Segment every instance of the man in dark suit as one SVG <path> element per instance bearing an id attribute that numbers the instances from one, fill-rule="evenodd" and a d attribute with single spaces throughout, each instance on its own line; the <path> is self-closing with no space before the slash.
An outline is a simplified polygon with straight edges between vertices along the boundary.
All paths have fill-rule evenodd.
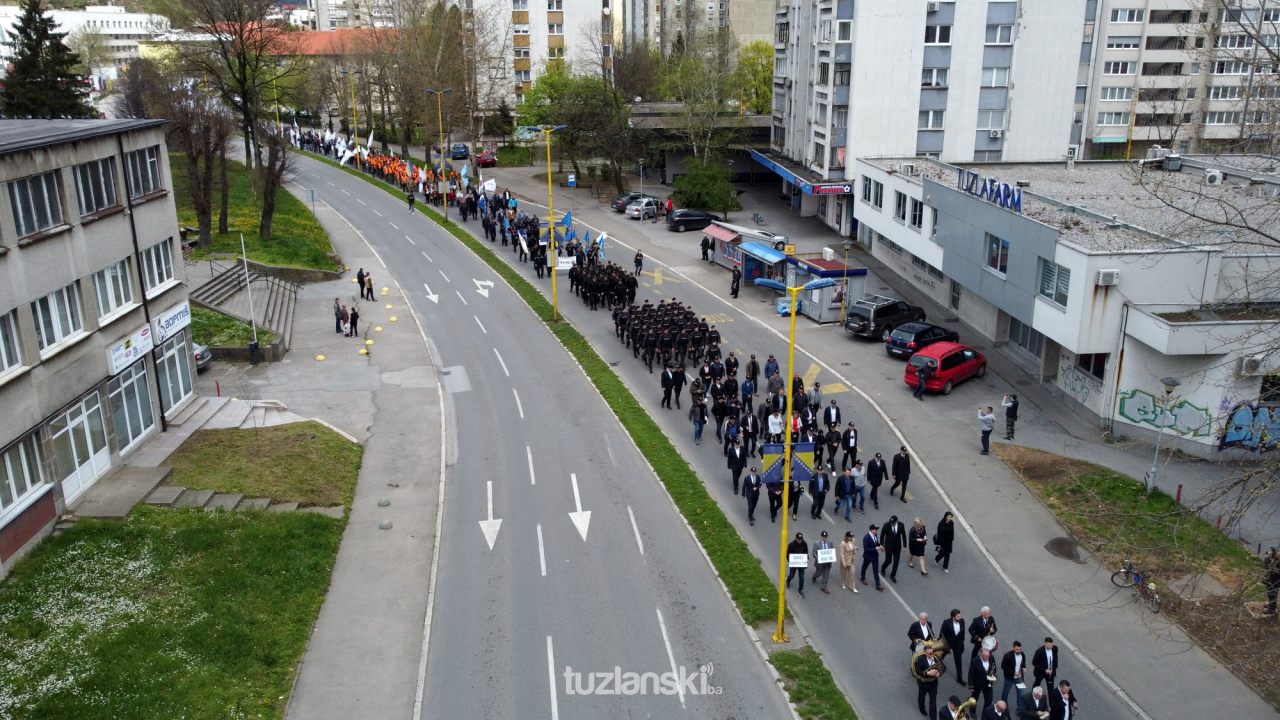
<path id="1" fill-rule="evenodd" d="M 943 622 L 940 629 L 940 635 L 948 644 L 955 665 L 957 682 L 963 683 L 965 681 L 963 673 L 963 649 L 965 642 L 966 625 L 959 609 L 953 609 L 948 619 Z"/>
<path id="2" fill-rule="evenodd" d="M 1006 652 L 1002 658 L 1001 663 L 1002 674 L 1004 679 L 1002 687 L 1001 700 L 1007 701 L 1010 690 L 1014 690 L 1014 703 L 1013 712 L 1016 714 L 1019 700 L 1016 685 L 1023 682 L 1025 678 L 1026 660 L 1020 641 L 1015 640 L 1010 651 Z"/>
<path id="3" fill-rule="evenodd" d="M 755 453 L 761 427 L 759 417 L 749 412 L 745 412 L 739 425 L 739 429 L 743 438 L 744 448 L 749 458 Z"/>
<path id="4" fill-rule="evenodd" d="M 985 606 L 981 608 L 980 614 L 973 619 L 968 630 L 972 646 L 971 653 L 971 658 L 976 657 L 982 646 L 983 639 L 997 632 L 997 626 L 989 607 Z"/>
<path id="5" fill-rule="evenodd" d="M 928 619 L 928 614 L 922 611 L 918 616 L 918 621 L 910 625 L 908 629 L 909 647 L 909 652 L 914 653 L 918 642 L 931 640 L 935 638 L 935 632 L 932 624 Z"/>
<path id="6" fill-rule="evenodd" d="M 982 649 L 972 663 L 969 670 L 968 679 L 968 684 L 971 690 L 971 697 L 976 698 L 982 697 L 982 706 L 984 711 L 992 705 L 993 690 L 991 678 L 996 674 L 996 662 L 988 650 Z"/>
<path id="7" fill-rule="evenodd" d="M 1047 695 L 1042 687 L 1037 686 L 1031 688 L 1030 692 L 1025 694 L 1019 699 L 1020 711 L 1020 719 L 1025 720 L 1047 720 L 1050 710 Z"/>
<path id="8" fill-rule="evenodd" d="M 938 668 L 939 662 L 934 656 L 933 648 L 926 648 L 925 654 L 917 659 L 915 665 L 915 673 L 918 686 L 918 707 L 921 713 L 931 720 L 937 717 L 937 692 L 938 678 L 941 674 Z M 929 705 L 926 711 L 925 700 L 927 696 Z M 931 678 L 927 680 L 921 680 L 920 677 Z"/>
<path id="9" fill-rule="evenodd" d="M 1049 720 L 1076 720 L 1078 700 L 1074 694 L 1068 681 L 1064 680 L 1058 683 L 1058 689 L 1048 691 L 1049 701 Z"/>
<path id="10" fill-rule="evenodd" d="M 823 410 L 822 417 L 822 423 L 824 427 L 830 428 L 833 426 L 839 426 L 841 422 L 841 411 L 835 400 L 831 400 L 829 406 Z"/>
<path id="11" fill-rule="evenodd" d="M 860 581 L 866 586 L 865 574 L 869 565 L 872 569 L 877 591 L 884 591 L 881 583 L 879 563 L 879 552 L 882 548 L 878 535 L 878 525 L 872 524 L 862 540 L 863 554 L 863 560 L 860 571 Z"/>
<path id="12" fill-rule="evenodd" d="M 826 471 L 819 468 L 814 474 L 809 484 L 809 493 L 811 496 L 811 519 L 820 519 L 821 517 L 827 493 L 830 489 L 830 480 Z"/>
<path id="13" fill-rule="evenodd" d="M 1051 689 L 1057 672 L 1059 660 L 1059 652 L 1056 648 L 1052 637 L 1045 637 L 1043 646 L 1037 649 L 1033 655 L 1032 664 L 1034 675 L 1033 687 L 1038 685 L 1047 680 L 1049 688 Z"/>
<path id="14" fill-rule="evenodd" d="M 676 409 L 681 409 L 681 404 L 680 399 L 684 385 L 686 384 L 686 376 L 683 364 L 675 367 L 672 373 L 672 391 L 674 396 Z"/>
<path id="15" fill-rule="evenodd" d="M 900 484 L 902 488 L 901 500 L 906 503 L 906 489 L 911 470 L 911 463 L 905 445 L 900 447 L 900 452 L 893 457 L 891 468 L 892 476 L 894 481 L 889 491 L 892 496 Z"/>
<path id="16" fill-rule="evenodd" d="M 746 478 L 743 479 L 742 492 L 743 496 L 747 498 L 748 518 L 750 525 L 754 525 L 754 512 L 759 499 L 762 486 L 762 481 L 754 466 L 753 466 Z"/>
<path id="17" fill-rule="evenodd" d="M 727 467 L 731 471 L 733 490 L 735 496 L 739 491 L 739 479 L 746 465 L 748 456 L 743 447 L 740 439 L 735 439 L 728 450 L 727 457 Z"/>
<path id="18" fill-rule="evenodd" d="M 888 470 L 885 462 L 879 453 L 875 453 L 873 459 L 868 463 L 866 471 L 866 477 L 867 483 L 870 487 L 870 499 L 873 503 L 875 509 L 878 509 L 878 489 L 888 475 Z"/>
<path id="19" fill-rule="evenodd" d="M 1005 701 L 1000 700 L 993 705 L 985 709 L 981 716 L 981 720 L 1011 720 L 1012 717 Z"/>
<path id="20" fill-rule="evenodd" d="M 841 463 L 842 470 L 850 465 L 857 460 L 857 452 L 858 434 L 853 422 L 851 420 L 841 436 L 840 448 L 843 452 Z"/>
<path id="21" fill-rule="evenodd" d="M 947 705 L 940 709 L 937 715 L 938 720 L 955 720 L 958 714 L 961 701 L 957 696 L 953 695 L 949 697 Z"/>
<path id="22" fill-rule="evenodd" d="M 672 367 L 669 363 L 661 376 L 662 399 L 660 407 L 671 409 L 671 405 L 674 376 Z"/>
<path id="23" fill-rule="evenodd" d="M 906 542 L 906 534 L 905 527 L 894 514 L 885 525 L 881 543 L 885 552 L 885 557 L 880 570 L 881 574 L 887 575 L 892 582 L 896 583 L 896 577 L 902 549 Z M 892 571 L 887 570 L 892 563 Z"/>

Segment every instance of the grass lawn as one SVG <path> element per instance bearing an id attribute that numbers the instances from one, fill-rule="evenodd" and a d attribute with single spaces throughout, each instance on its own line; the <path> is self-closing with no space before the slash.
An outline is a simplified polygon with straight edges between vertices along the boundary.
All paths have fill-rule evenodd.
<path id="1" fill-rule="evenodd" d="M 770 660 L 782 677 L 784 686 L 801 717 L 819 720 L 856 720 L 857 716 L 838 688 L 820 656 L 811 647 L 800 650 L 775 652 L 770 654 Z"/>
<path id="2" fill-rule="evenodd" d="M 248 257 L 252 260 L 274 265 L 330 270 L 339 269 L 332 256 L 334 251 L 327 235 L 308 207 L 282 187 L 277 194 L 271 241 L 265 243 L 259 239 L 260 203 L 251 183 L 249 171 L 243 163 L 228 160 L 228 175 L 230 190 L 227 234 L 216 233 L 219 196 L 216 188 L 214 195 L 214 231 L 211 247 L 194 249 L 195 258 L 213 254 L 240 255 L 240 233 L 244 235 Z M 196 219 L 188 188 L 184 154 L 169 153 L 179 225 L 196 227 Z"/>
<path id="3" fill-rule="evenodd" d="M 327 590 L 344 522 L 312 513 L 218 512 L 160 509 L 140 506 L 124 521 L 81 520 L 69 531 L 42 544 L 0 587 L 0 717 L 15 720 L 83 720 L 280 718 L 313 623 Z"/>
<path id="4" fill-rule="evenodd" d="M 195 342 L 212 347 L 245 347 L 253 340 L 252 329 L 249 324 L 228 315 L 192 304 L 192 331 Z M 259 344 L 264 347 L 275 341 L 275 334 L 263 327 L 258 327 Z"/>
<path id="5" fill-rule="evenodd" d="M 173 470 L 168 482 L 175 486 L 243 494 L 247 497 L 267 497 L 277 502 L 298 502 L 305 505 L 350 507 L 364 449 L 319 423 L 305 422 L 255 429 L 213 429 L 196 431 L 165 461 Z"/>
<path id="6" fill-rule="evenodd" d="M 526 166 L 532 164 L 532 150 L 530 147 L 517 145 L 500 146 L 496 152 L 499 167 Z"/>

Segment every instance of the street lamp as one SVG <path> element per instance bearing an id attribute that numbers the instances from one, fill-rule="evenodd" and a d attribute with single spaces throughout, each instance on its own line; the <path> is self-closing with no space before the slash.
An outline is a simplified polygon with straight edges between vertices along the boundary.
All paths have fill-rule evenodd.
<path id="1" fill-rule="evenodd" d="M 558 251 L 555 236 L 555 221 L 552 186 L 551 145 L 551 137 L 553 133 L 567 127 L 567 125 L 559 125 L 542 129 L 546 146 L 547 183 L 549 218 L 548 222 L 549 232 L 549 257 L 548 267 L 552 284 L 553 298 L 553 321 L 558 321 L 558 301 L 556 279 L 556 265 L 558 261 Z"/>
<path id="2" fill-rule="evenodd" d="M 1148 494 L 1155 488 L 1158 477 L 1158 460 L 1164 428 L 1163 416 L 1168 410 L 1172 394 L 1181 383 L 1175 378 L 1167 377 L 1161 379 L 1164 389 L 1163 402 L 1158 405 L 1156 417 L 1156 424 L 1158 429 L 1152 465 L 1146 475 L 1146 490 Z"/>
<path id="3" fill-rule="evenodd" d="M 639 163 L 640 173 L 639 171 L 640 179 L 640 192 L 643 197 L 644 191 L 644 176 L 645 178 L 644 170 L 645 162 L 644 158 L 640 158 Z"/>
<path id="4" fill-rule="evenodd" d="M 793 409 L 794 400 L 787 403 L 787 416 L 784 431 L 782 521 L 780 548 L 777 628 L 772 637 L 776 643 L 784 643 L 788 641 L 784 626 L 785 602 L 785 586 L 787 570 L 788 516 L 792 457 L 791 452 L 791 429 L 790 414 Z M 775 280 L 764 278 L 756 278 L 753 284 L 785 292 L 790 295 L 790 321 L 788 363 L 788 378 L 794 377 L 795 363 L 795 320 L 798 308 L 797 295 L 803 291 L 822 289 L 836 284 L 834 280 L 829 278 L 816 279 L 801 286 L 789 287 Z"/>
<path id="5" fill-rule="evenodd" d="M 445 151 L 442 112 L 442 99 L 443 95 L 451 92 L 451 88 L 426 88 L 427 95 L 435 95 L 437 99 L 438 121 L 440 160 L 439 176 L 440 180 L 440 189 L 443 199 L 443 213 L 444 221 L 448 222 L 448 200 L 447 196 L 448 188 L 445 170 Z M 430 160 L 430 151 L 427 158 Z"/>

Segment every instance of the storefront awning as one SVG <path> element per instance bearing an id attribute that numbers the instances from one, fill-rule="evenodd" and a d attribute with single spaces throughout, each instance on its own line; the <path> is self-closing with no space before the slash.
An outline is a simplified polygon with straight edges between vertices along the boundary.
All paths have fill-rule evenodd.
<path id="1" fill-rule="evenodd" d="M 713 223 L 705 228 L 702 232 L 706 235 L 724 242 L 731 242 L 739 238 L 739 234 L 722 226 Z"/>
<path id="2" fill-rule="evenodd" d="M 801 178 L 793 172 L 774 160 L 754 149 L 750 149 L 751 158 L 792 184 L 800 186 L 807 184 L 806 181 Z"/>
<path id="3" fill-rule="evenodd" d="M 1095 144 L 1105 144 L 1124 143 L 1128 142 L 1128 138 L 1122 136 L 1120 137 L 1095 137 L 1091 139 L 1091 142 Z"/>
<path id="4" fill-rule="evenodd" d="M 743 252 L 756 258 L 769 265 L 780 263 L 786 260 L 786 255 L 782 252 L 774 249 L 766 244 L 758 242 L 745 242 L 740 245 Z"/>

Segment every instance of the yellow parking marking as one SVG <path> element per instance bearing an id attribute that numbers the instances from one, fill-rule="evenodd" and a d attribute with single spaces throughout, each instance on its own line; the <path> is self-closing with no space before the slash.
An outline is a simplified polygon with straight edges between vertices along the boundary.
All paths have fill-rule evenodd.
<path id="1" fill-rule="evenodd" d="M 642 275 L 647 275 L 653 278 L 653 283 L 654 287 L 663 285 L 664 280 L 660 266 L 656 266 L 652 272 L 648 271 L 642 271 Z"/>
<path id="2" fill-rule="evenodd" d="M 810 387 L 817 378 L 820 372 L 819 366 L 815 363 L 811 363 L 802 376 L 805 387 Z"/>
<path id="3" fill-rule="evenodd" d="M 841 383 L 835 383 L 828 386 L 824 386 L 823 389 L 824 395 L 836 394 L 848 392 L 850 389 Z"/>

